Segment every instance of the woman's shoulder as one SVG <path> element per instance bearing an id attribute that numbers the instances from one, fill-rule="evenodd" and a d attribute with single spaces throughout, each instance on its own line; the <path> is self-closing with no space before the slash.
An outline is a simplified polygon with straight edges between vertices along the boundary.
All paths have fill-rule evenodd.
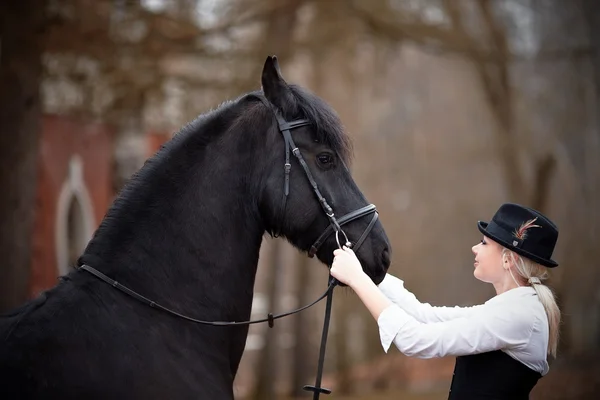
<path id="1" fill-rule="evenodd" d="M 543 307 L 535 295 L 535 289 L 522 287 L 513 289 L 496 296 L 485 303 L 485 308 L 481 310 L 483 315 L 488 315 L 491 317 L 505 319 L 507 323 L 531 328 L 537 320 L 543 319 L 545 315 Z"/>
<path id="2" fill-rule="evenodd" d="M 485 304 L 495 305 L 510 304 L 518 304 L 526 306 L 535 304 L 538 301 L 535 289 L 529 286 L 520 287 L 508 290 L 489 299 Z"/>

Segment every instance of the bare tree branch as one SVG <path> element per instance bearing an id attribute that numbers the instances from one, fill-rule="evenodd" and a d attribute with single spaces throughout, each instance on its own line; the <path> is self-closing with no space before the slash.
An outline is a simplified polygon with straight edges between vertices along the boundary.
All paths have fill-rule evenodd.
<path id="1" fill-rule="evenodd" d="M 437 54 L 454 54 L 468 57 L 471 59 L 486 63 L 505 62 L 507 57 L 511 62 L 529 62 L 533 61 L 552 62 L 560 60 L 587 57 L 595 53 L 593 47 L 587 46 L 565 49 L 558 49 L 546 50 L 530 55 L 507 52 L 503 54 L 485 49 L 473 43 L 462 33 L 452 29 L 448 29 L 442 25 L 436 25 L 418 20 L 400 21 L 396 19 L 385 18 L 377 16 L 361 7 L 356 2 L 352 2 L 347 4 L 352 13 L 365 24 L 372 34 L 385 37 L 397 41 L 409 41 L 421 46 L 424 50 Z M 459 6 L 455 3 L 452 7 Z"/>

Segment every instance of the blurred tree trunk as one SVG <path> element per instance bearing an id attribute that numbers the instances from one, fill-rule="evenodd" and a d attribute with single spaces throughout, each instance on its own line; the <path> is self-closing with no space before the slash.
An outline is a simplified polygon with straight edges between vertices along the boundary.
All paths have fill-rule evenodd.
<path id="1" fill-rule="evenodd" d="M 0 183 L 3 193 L 0 197 L 0 255 L 1 259 L 0 300 L 0 311 L 5 311 L 23 302 L 27 297 L 31 261 L 37 175 L 36 171 L 41 123 L 41 110 L 39 89 L 42 75 L 42 58 L 45 1 L 24 0 L 20 1 L 3 1 L 0 6 Z"/>
<path id="2" fill-rule="evenodd" d="M 349 317 L 351 310 L 351 303 L 349 298 L 342 298 L 346 293 L 337 293 L 338 300 L 335 309 L 335 344 L 337 385 L 338 388 L 336 392 L 337 395 L 347 395 L 353 392 L 353 386 L 350 374 L 351 359 L 348 344 L 347 336 L 353 334 L 347 330 Z"/>
<path id="3" fill-rule="evenodd" d="M 267 25 L 264 34 L 259 36 L 256 42 L 252 44 L 252 48 L 259 50 L 259 59 L 262 61 L 267 55 L 276 55 L 279 61 L 280 66 L 284 69 L 283 64 L 293 56 L 294 49 L 293 40 L 293 35 L 297 22 L 297 13 L 299 9 L 307 0 L 261 0 L 252 5 L 258 9 L 262 7 L 269 10 L 266 17 Z M 249 69 L 245 63 L 241 63 L 242 70 L 238 73 L 243 74 L 247 77 L 240 86 L 240 91 L 255 90 L 256 77 L 261 75 L 263 64 L 262 62 L 252 62 Z M 239 7 L 246 12 L 249 5 L 244 2 L 239 2 Z"/>
<path id="4" fill-rule="evenodd" d="M 275 357 L 277 340 L 277 330 L 273 329 L 267 329 L 264 335 L 264 345 L 259 355 L 256 373 L 256 383 L 251 398 L 258 400 L 268 400 L 275 399 L 274 383 L 276 380 L 277 362 L 277 358 Z M 275 313 L 274 306 L 279 295 L 279 288 L 281 285 L 280 270 L 282 247 L 282 242 L 279 240 L 273 240 L 271 244 L 271 251 L 268 264 L 269 268 L 266 285 L 267 289 L 267 309 Z"/>
<path id="5" fill-rule="evenodd" d="M 557 165 L 557 161 L 554 154 L 548 154 L 544 157 L 539 159 L 535 165 L 534 178 L 533 191 L 531 199 L 529 203 L 531 207 L 540 211 L 543 213 L 548 209 L 548 203 L 550 199 L 550 185 L 555 174 Z"/>
<path id="6" fill-rule="evenodd" d="M 465 29 L 459 3 L 449 0 L 445 0 L 446 10 L 458 34 L 466 43 L 466 57 L 473 63 L 482 86 L 489 106 L 497 125 L 496 140 L 510 200 L 530 206 L 543 212 L 547 209 L 551 182 L 556 170 L 556 158 L 553 147 L 546 153 L 533 160 L 534 175 L 530 185 L 524 175 L 525 168 L 521 159 L 522 154 L 538 156 L 523 148 L 523 142 L 516 131 L 513 108 L 513 90 L 511 86 L 510 71 L 512 60 L 509 49 L 506 29 L 494 11 L 494 3 L 489 0 L 484 0 L 477 3 L 488 39 L 487 46 L 478 45 L 476 38 Z M 490 53 L 485 57 L 484 47 L 489 47 Z"/>
<path id="7" fill-rule="evenodd" d="M 311 376 L 312 358 L 309 354 L 312 354 L 309 340 L 310 328 L 309 326 L 310 322 L 307 311 L 299 313 L 292 317 L 292 326 L 291 328 L 295 338 L 295 345 L 293 354 L 292 371 L 292 387 L 290 393 L 291 397 L 300 397 L 308 393 L 302 389 L 305 384 L 313 384 L 310 380 Z M 298 306 L 303 306 L 309 302 L 310 262 L 309 258 L 300 253 L 296 257 L 296 297 Z"/>
<path id="8" fill-rule="evenodd" d="M 582 96 L 576 99 L 584 99 L 584 104 L 573 103 L 573 110 L 585 109 L 587 100 L 593 102 L 594 108 L 586 108 L 592 111 L 585 114 L 590 129 L 578 129 L 579 120 L 573 124 L 569 124 L 568 135 L 576 135 L 578 142 L 583 144 L 581 148 L 566 146 L 566 153 L 573 168 L 574 180 L 580 185 L 581 189 L 572 206 L 579 211 L 564 229 L 568 233 L 563 238 L 568 241 L 567 247 L 578 250 L 568 252 L 564 257 L 563 263 L 567 268 L 563 273 L 558 293 L 564 321 L 561 331 L 561 350 L 571 356 L 597 355 L 600 351 L 600 300 L 598 296 L 600 284 L 600 271 L 596 268 L 589 268 L 590 263 L 600 256 L 598 245 L 600 233 L 600 213 L 596 210 L 600 197 L 600 101 L 600 24 L 600 3 L 592 0 L 581 0 L 578 4 L 580 12 L 577 19 L 567 21 L 574 26 L 581 24 L 586 26 L 587 44 L 591 47 L 590 58 L 571 62 L 570 72 L 576 79 L 566 77 L 576 82 L 579 80 L 581 88 L 589 88 L 591 83 L 594 89 L 594 96 Z M 591 66 L 591 71 L 586 68 Z"/>
<path id="9" fill-rule="evenodd" d="M 506 35 L 504 28 L 494 15 L 492 2 L 486 0 L 476 3 L 483 21 L 483 26 L 489 39 L 487 43 L 491 56 L 484 57 L 476 38 L 466 30 L 460 3 L 452 0 L 445 0 L 445 7 L 458 37 L 464 41 L 465 55 L 473 64 L 482 86 L 489 106 L 497 125 L 496 136 L 496 142 L 501 160 L 502 169 L 505 177 L 510 200 L 524 204 L 528 203 L 528 191 L 525 190 L 527 186 L 524 181 L 520 159 L 520 147 L 517 135 L 514 128 L 513 101 L 513 94 L 511 89 L 509 68 L 511 60 Z"/>
<path id="10" fill-rule="evenodd" d="M 598 108 L 596 117 L 597 123 L 600 119 L 600 98 L 600 3 L 596 0 L 582 0 L 582 13 L 587 19 L 590 43 L 592 50 L 593 63 L 595 79 L 594 85 L 595 87 L 597 97 L 596 101 L 596 105 Z M 600 129 L 596 129 L 597 136 L 600 136 Z"/>

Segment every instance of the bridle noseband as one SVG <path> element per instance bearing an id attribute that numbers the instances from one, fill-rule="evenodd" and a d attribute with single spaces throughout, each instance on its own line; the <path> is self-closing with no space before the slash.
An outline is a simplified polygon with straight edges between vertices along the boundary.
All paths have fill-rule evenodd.
<path id="1" fill-rule="evenodd" d="M 285 121 L 280 112 L 262 95 L 252 94 L 247 96 L 256 97 L 273 112 L 277 120 L 279 130 L 285 140 L 284 187 L 282 199 L 283 204 L 280 213 L 280 226 L 274 233 L 275 238 L 279 235 L 285 214 L 289 192 L 289 183 L 291 167 L 290 158 L 290 150 L 302 167 L 316 196 L 330 223 L 323 233 L 318 237 L 309 250 L 308 255 L 312 258 L 330 235 L 334 233 L 339 249 L 341 246 L 339 234 L 343 234 L 344 245 L 356 251 L 362 244 L 376 223 L 378 216 L 375 205 L 370 204 L 343 216 L 337 220 L 331 207 L 322 195 L 310 170 L 300 151 L 296 146 L 291 135 L 291 130 L 312 124 L 306 119 L 300 119 L 289 122 Z M 313 392 L 313 400 L 318 400 L 320 393 L 330 394 L 331 390 L 321 387 L 321 383 L 331 311 L 333 290 L 338 282 L 333 278 L 329 279 L 327 290 L 318 299 L 307 305 L 290 312 L 274 315 L 270 312 L 267 318 L 247 321 L 204 321 L 190 317 L 167 308 L 147 298 L 112 279 L 91 266 L 83 264 L 78 268 L 90 273 L 118 290 L 151 307 L 159 309 L 173 316 L 199 324 L 215 326 L 232 326 L 247 325 L 265 322 L 272 328 L 274 324 L 274 320 L 300 312 L 311 307 L 327 297 L 317 373 L 315 385 L 305 385 L 303 389 Z M 373 217 L 357 242 L 351 243 L 341 226 L 372 213 Z"/>

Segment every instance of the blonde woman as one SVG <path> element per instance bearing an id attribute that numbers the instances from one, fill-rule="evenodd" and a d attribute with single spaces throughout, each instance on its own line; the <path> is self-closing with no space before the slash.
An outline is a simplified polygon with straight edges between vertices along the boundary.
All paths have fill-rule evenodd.
<path id="1" fill-rule="evenodd" d="M 335 250 L 331 275 L 352 288 L 378 322 L 382 346 L 386 352 L 393 342 L 405 355 L 423 358 L 457 356 L 449 399 L 526 399 L 538 380 L 548 372 L 547 354 L 556 355 L 559 331 L 560 312 L 552 292 L 544 283 L 549 269 L 559 265 L 551 259 L 558 235 L 557 226 L 538 211 L 520 205 L 508 203 L 501 206 L 489 223 L 478 221 L 478 227 L 483 235 L 481 242 L 471 248 L 475 257 L 474 276 L 479 280 L 493 285 L 497 295 L 483 304 L 470 307 L 434 307 L 426 303 L 421 303 L 405 288 L 402 280 L 388 274 L 378 287 L 364 273 L 358 260 L 351 249 Z"/>

